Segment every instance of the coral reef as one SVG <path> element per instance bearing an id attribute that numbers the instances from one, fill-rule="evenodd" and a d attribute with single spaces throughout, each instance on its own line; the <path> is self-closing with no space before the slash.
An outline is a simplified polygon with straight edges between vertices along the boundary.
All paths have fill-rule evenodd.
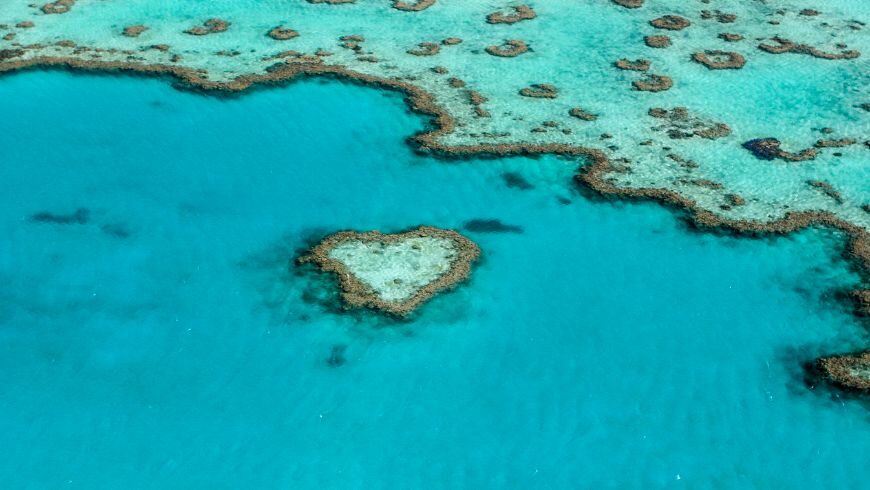
<path id="1" fill-rule="evenodd" d="M 620 69 L 624 70 L 637 71 L 646 71 L 650 68 L 651 64 L 649 60 L 643 59 L 639 59 L 632 61 L 624 58 L 615 62 L 615 66 Z"/>
<path id="2" fill-rule="evenodd" d="M 632 82 L 634 88 L 639 91 L 659 92 L 669 90 L 673 85 L 673 80 L 668 76 L 653 74 L 647 74 L 645 79 Z"/>
<path id="3" fill-rule="evenodd" d="M 367 307 L 400 316 L 405 316 L 436 294 L 467 279 L 471 271 L 471 264 L 478 258 L 480 251 L 476 244 L 453 230 L 423 226 L 410 231 L 394 234 L 385 234 L 375 231 L 361 233 L 349 231 L 340 232 L 327 237 L 306 254 L 297 259 L 297 264 L 314 263 L 323 271 L 335 273 L 342 291 L 342 300 L 350 307 Z"/>
<path id="4" fill-rule="evenodd" d="M 726 124 L 708 120 L 693 116 L 689 112 L 687 108 L 683 107 L 675 107 L 670 110 L 662 108 L 651 108 L 648 112 L 649 115 L 660 120 L 665 120 L 667 124 L 653 127 L 653 131 L 664 131 L 672 139 L 685 139 L 695 136 L 707 139 L 715 139 L 727 136 L 732 132 Z"/>
<path id="5" fill-rule="evenodd" d="M 777 36 L 772 39 L 777 44 L 770 44 L 762 43 L 758 45 L 758 48 L 766 52 L 774 54 L 792 53 L 809 55 L 816 58 L 830 60 L 834 60 L 853 59 L 858 57 L 862 54 L 856 50 L 845 50 L 838 53 L 827 52 L 806 44 L 796 43 L 787 39 Z"/>
<path id="6" fill-rule="evenodd" d="M 280 26 L 278 26 L 271 29 L 267 34 L 271 38 L 277 40 L 289 40 L 295 38 L 299 36 L 298 32 L 292 29 Z"/>
<path id="7" fill-rule="evenodd" d="M 659 48 L 666 48 L 671 46 L 672 42 L 669 36 L 661 35 L 650 35 L 644 37 L 644 42 L 648 47 Z"/>
<path id="8" fill-rule="evenodd" d="M 745 64 L 745 58 L 738 53 L 719 50 L 705 50 L 707 51 L 693 53 L 691 57 L 692 60 L 703 65 L 709 69 L 713 70 L 726 69 L 741 69 Z"/>
<path id="9" fill-rule="evenodd" d="M 524 88 L 519 91 L 519 94 L 525 97 L 536 98 L 547 98 L 552 99 L 558 97 L 558 89 L 554 86 L 550 84 L 534 84 L 529 87 Z"/>
<path id="10" fill-rule="evenodd" d="M 137 37 L 147 30 L 149 29 L 143 25 L 132 25 L 125 27 L 122 33 L 124 36 L 133 38 Z"/>
<path id="11" fill-rule="evenodd" d="M 643 6 L 644 0 L 612 0 L 612 2 L 620 6 L 628 8 L 639 8 Z"/>
<path id="12" fill-rule="evenodd" d="M 41 11 L 46 14 L 61 14 L 66 13 L 73 7 L 77 0 L 57 0 L 50 3 L 45 4 L 41 7 Z"/>
<path id="13" fill-rule="evenodd" d="M 649 24 L 656 28 L 667 30 L 678 31 L 690 26 L 691 24 L 689 20 L 677 15 L 667 15 L 651 20 Z"/>
<path id="14" fill-rule="evenodd" d="M 744 142 L 742 146 L 751 152 L 756 158 L 764 160 L 782 159 L 788 161 L 802 161 L 814 159 L 818 153 L 815 148 L 808 148 L 796 153 L 786 151 L 781 148 L 781 142 L 775 138 L 760 138 Z"/>
<path id="15" fill-rule="evenodd" d="M 440 51 L 441 47 L 438 43 L 430 42 L 422 42 L 417 45 L 417 48 L 413 48 L 406 51 L 409 54 L 416 56 L 432 56 L 438 54 Z"/>
<path id="16" fill-rule="evenodd" d="M 580 119 L 586 121 L 593 121 L 597 120 L 598 116 L 594 114 L 587 112 L 583 108 L 579 107 L 574 107 L 569 110 L 569 115 L 575 118 Z"/>
<path id="17" fill-rule="evenodd" d="M 186 33 L 191 35 L 200 36 L 208 35 L 208 34 L 224 32 L 229 29 L 230 23 L 224 20 L 216 18 L 212 18 L 203 22 L 203 25 L 191 28 L 184 31 Z"/>
<path id="18" fill-rule="evenodd" d="M 417 0 L 412 2 L 408 2 L 400 0 L 394 0 L 392 6 L 394 8 L 398 10 L 412 12 L 416 12 L 424 10 L 430 7 L 436 3 L 436 0 Z"/>
<path id="19" fill-rule="evenodd" d="M 840 387 L 849 390 L 870 393 L 870 350 L 862 353 L 824 357 L 817 360 L 817 366 L 827 380 Z"/>
<path id="20" fill-rule="evenodd" d="M 520 55 L 529 51 L 527 43 L 521 40 L 513 39 L 511 40 L 507 40 L 501 45 L 494 45 L 486 47 L 485 50 L 490 55 L 501 57 L 515 57 Z"/>
<path id="21" fill-rule="evenodd" d="M 486 18 L 486 21 L 491 24 L 513 24 L 525 20 L 530 20 L 536 18 L 537 14 L 532 8 L 526 5 L 521 5 L 512 7 L 513 14 L 505 14 L 499 11 L 488 14 Z"/>

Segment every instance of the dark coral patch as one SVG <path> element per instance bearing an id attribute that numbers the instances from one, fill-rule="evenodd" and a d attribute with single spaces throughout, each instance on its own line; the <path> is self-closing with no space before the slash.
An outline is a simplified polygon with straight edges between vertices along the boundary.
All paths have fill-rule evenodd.
<path id="1" fill-rule="evenodd" d="M 811 160 L 816 157 L 818 152 L 815 148 L 808 148 L 796 153 L 785 151 L 781 148 L 781 142 L 775 138 L 760 138 L 744 142 L 742 146 L 753 154 L 756 158 L 764 160 L 782 159 L 788 161 L 800 161 Z"/>
<path id="2" fill-rule="evenodd" d="M 632 61 L 624 58 L 615 62 L 615 66 L 620 69 L 624 70 L 637 71 L 645 71 L 649 69 L 651 65 L 650 61 L 645 59 L 639 59 Z"/>
<path id="3" fill-rule="evenodd" d="M 412 12 L 418 12 L 426 9 L 430 7 L 436 3 L 436 0 L 417 0 L 414 2 L 408 2 L 400 0 L 394 0 L 392 6 L 394 8 L 398 10 Z"/>
<path id="4" fill-rule="evenodd" d="M 270 30 L 267 34 L 270 38 L 277 40 L 289 40 L 295 38 L 299 36 L 298 32 L 292 29 L 280 26 L 278 26 Z"/>
<path id="5" fill-rule="evenodd" d="M 648 47 L 659 48 L 666 48 L 672 45 L 671 40 L 669 36 L 661 35 L 650 35 L 644 37 L 644 42 Z"/>
<path id="6" fill-rule="evenodd" d="M 659 92 L 669 90 L 673 85 L 673 80 L 669 77 L 664 75 L 648 74 L 645 79 L 632 82 L 634 88 L 639 91 Z"/>
<path id="7" fill-rule="evenodd" d="M 758 48 L 766 52 L 774 54 L 792 53 L 809 55 L 821 59 L 833 60 L 852 59 L 859 57 L 862 54 L 856 50 L 844 50 L 837 53 L 827 52 L 806 44 L 799 43 L 777 36 L 772 39 L 777 44 L 769 44 L 763 43 L 758 45 Z"/>
<path id="8" fill-rule="evenodd" d="M 741 69 L 745 64 L 745 58 L 738 53 L 734 52 L 719 50 L 705 50 L 707 51 L 693 53 L 691 57 L 692 60 L 703 65 L 709 69 L 713 70 L 726 69 Z"/>
<path id="9" fill-rule="evenodd" d="M 521 5 L 512 7 L 513 14 L 505 14 L 501 12 L 494 12 L 487 15 L 486 19 L 489 24 L 513 24 L 525 20 L 530 20 L 536 18 L 537 14 L 532 8 L 526 5 Z"/>
<path id="10" fill-rule="evenodd" d="M 191 35 L 200 36 L 208 35 L 208 34 L 224 32 L 229 29 L 230 23 L 227 21 L 216 18 L 212 18 L 205 21 L 202 26 L 193 27 L 184 31 L 186 33 Z"/>
<path id="11" fill-rule="evenodd" d="M 521 96 L 533 98 L 547 98 L 552 99 L 558 97 L 558 90 L 554 85 L 548 84 L 534 84 L 529 87 L 524 88 L 519 91 Z"/>
<path id="12" fill-rule="evenodd" d="M 488 54 L 499 57 L 515 57 L 520 55 L 529 51 L 529 48 L 526 42 L 516 39 L 507 40 L 501 45 L 494 45 L 486 47 L 485 50 Z"/>

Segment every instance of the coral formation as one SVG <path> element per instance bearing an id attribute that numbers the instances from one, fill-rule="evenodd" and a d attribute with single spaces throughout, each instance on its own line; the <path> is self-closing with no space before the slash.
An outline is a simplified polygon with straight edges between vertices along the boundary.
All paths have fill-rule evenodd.
<path id="1" fill-rule="evenodd" d="M 845 50 L 838 53 L 827 52 L 806 44 L 797 43 L 781 37 L 777 36 L 772 39 L 777 44 L 770 44 L 762 43 L 758 45 L 758 48 L 766 52 L 774 54 L 790 53 L 803 54 L 809 55 L 821 59 L 833 60 L 852 59 L 859 57 L 862 54 L 856 50 Z"/>
<path id="2" fill-rule="evenodd" d="M 817 360 L 817 365 L 827 380 L 840 387 L 849 390 L 870 393 L 870 351 L 854 354 L 823 357 Z"/>
<path id="3" fill-rule="evenodd" d="M 400 0 L 394 0 L 392 6 L 394 8 L 403 11 L 416 12 L 424 10 L 430 7 L 435 4 L 436 0 L 417 0 L 414 2 L 407 2 Z"/>
<path id="4" fill-rule="evenodd" d="M 645 79 L 632 82 L 634 88 L 639 91 L 659 92 L 669 90 L 673 85 L 673 80 L 668 76 L 653 74 L 647 74 Z"/>
<path id="5" fill-rule="evenodd" d="M 677 15 L 667 15 L 651 20 L 649 24 L 656 28 L 667 30 L 678 31 L 690 26 L 691 24 L 689 20 Z"/>
<path id="6" fill-rule="evenodd" d="M 664 131 L 672 139 L 685 139 L 695 136 L 707 139 L 715 139 L 727 136 L 732 132 L 727 124 L 708 120 L 693 116 L 689 112 L 687 108 L 683 107 L 675 107 L 670 110 L 662 108 L 651 108 L 648 112 L 649 115 L 655 118 L 667 121 L 667 124 L 653 127 L 653 131 Z"/>
<path id="7" fill-rule="evenodd" d="M 612 2 L 623 7 L 635 9 L 633 8 L 639 8 L 643 6 L 644 0 L 612 0 Z"/>
<path id="8" fill-rule="evenodd" d="M 125 27 L 122 33 L 124 36 L 133 38 L 137 37 L 148 29 L 145 25 L 132 25 Z"/>
<path id="9" fill-rule="evenodd" d="M 191 35 L 200 36 L 208 35 L 208 34 L 224 32 L 230 27 L 230 23 L 224 20 L 216 18 L 212 18 L 203 22 L 203 25 L 191 28 L 184 31 L 186 33 Z"/>
<path id="10" fill-rule="evenodd" d="M 569 110 L 569 115 L 575 118 L 580 119 L 586 121 L 593 121 L 597 120 L 597 115 L 588 112 L 580 107 L 574 107 Z"/>
<path id="11" fill-rule="evenodd" d="M 75 4 L 76 0 L 57 0 L 50 3 L 44 4 L 41 8 L 42 12 L 46 14 L 62 14 L 68 12 Z"/>
<path id="12" fill-rule="evenodd" d="M 757 159 L 767 160 L 780 159 L 788 161 L 800 161 L 811 160 L 816 157 L 818 152 L 815 148 L 808 148 L 795 153 L 782 150 L 780 141 L 775 138 L 760 138 L 744 142 L 742 146 L 751 152 Z"/>
<path id="13" fill-rule="evenodd" d="M 501 45 L 494 45 L 486 47 L 485 50 L 490 55 L 501 57 L 515 57 L 520 55 L 529 51 L 529 47 L 524 41 L 516 39 L 507 40 Z"/>
<path id="14" fill-rule="evenodd" d="M 691 57 L 692 60 L 703 65 L 709 69 L 713 70 L 726 69 L 741 69 L 745 64 L 745 58 L 738 53 L 720 50 L 705 50 L 707 51 L 693 53 Z"/>
<path id="15" fill-rule="evenodd" d="M 666 48 L 672 45 L 671 40 L 669 36 L 661 35 L 650 35 L 644 37 L 644 42 L 648 47 L 659 48 Z"/>
<path id="16" fill-rule="evenodd" d="M 615 62 L 615 66 L 620 69 L 624 70 L 637 71 L 646 71 L 650 68 L 651 64 L 649 60 L 643 59 L 639 59 L 632 61 L 624 58 Z"/>
<path id="17" fill-rule="evenodd" d="M 552 99 L 558 97 L 558 89 L 554 86 L 550 84 L 534 84 L 529 87 L 524 88 L 519 91 L 521 96 L 533 98 L 547 98 Z"/>
<path id="18" fill-rule="evenodd" d="M 395 234 L 384 234 L 376 231 L 360 233 L 350 231 L 340 232 L 327 237 L 306 254 L 297 259 L 298 264 L 315 263 L 322 271 L 335 273 L 342 291 L 342 299 L 349 307 L 368 307 L 399 316 L 405 316 L 436 294 L 467 279 L 471 271 L 471 264 L 478 258 L 480 251 L 476 244 L 455 231 L 426 226 L 409 231 Z"/>
<path id="19" fill-rule="evenodd" d="M 267 34 L 271 38 L 277 40 L 289 40 L 295 38 L 299 36 L 298 32 L 292 29 L 280 26 L 278 26 L 271 29 Z"/>
<path id="20" fill-rule="evenodd" d="M 499 11 L 488 14 L 486 18 L 486 21 L 491 24 L 513 24 L 525 20 L 530 20 L 536 18 L 537 14 L 532 8 L 526 5 L 521 5 L 512 7 L 513 14 L 505 14 Z"/>

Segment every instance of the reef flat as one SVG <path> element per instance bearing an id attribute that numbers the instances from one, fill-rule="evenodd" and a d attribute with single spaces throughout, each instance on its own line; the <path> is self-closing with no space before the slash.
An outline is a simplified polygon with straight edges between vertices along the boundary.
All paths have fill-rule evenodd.
<path id="1" fill-rule="evenodd" d="M 479 248 L 471 241 L 454 231 L 424 226 L 407 232 L 395 234 L 384 234 L 376 231 L 361 233 L 346 231 L 328 236 L 309 252 L 298 259 L 299 263 L 315 262 L 323 271 L 334 272 L 339 281 L 344 302 L 351 307 L 369 307 L 400 316 L 406 315 L 439 292 L 452 287 L 469 276 L 471 263 L 479 256 Z"/>
<path id="2" fill-rule="evenodd" d="M 17 0 L 0 4 L 0 73 L 41 66 L 168 75 L 189 88 L 233 92 L 261 84 L 285 82 L 299 76 L 337 76 L 406 93 L 411 109 L 432 116 L 432 129 L 412 139 L 419 150 L 448 156 L 554 153 L 580 164 L 578 182 L 608 196 L 657 199 L 688 210 L 700 226 L 752 233 L 785 233 L 814 224 L 835 228 L 850 235 L 848 254 L 866 277 L 870 261 L 870 125 L 868 9 L 865 2 L 832 2 L 822 6 L 807 0 L 793 0 L 773 5 L 763 2 L 605 1 L 490 2 L 361 0 L 284 2 L 279 5 L 223 1 L 194 4 L 146 1 L 82 0 L 39 5 Z"/>

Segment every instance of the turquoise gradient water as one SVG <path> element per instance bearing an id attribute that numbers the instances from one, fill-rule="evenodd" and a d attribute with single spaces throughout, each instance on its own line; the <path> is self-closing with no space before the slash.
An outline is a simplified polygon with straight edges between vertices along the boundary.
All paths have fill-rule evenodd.
<path id="1" fill-rule="evenodd" d="M 657 205 L 604 202 L 582 196 L 571 180 L 577 164 L 552 158 L 446 162 L 414 155 L 403 140 L 426 123 L 407 112 L 398 96 L 346 84 L 306 81 L 225 100 L 180 92 L 157 80 L 32 71 L 0 79 L 0 273 L 0 487 L 28 488 L 865 488 L 870 477 L 870 422 L 865 405 L 803 386 L 799 365 L 821 353 L 848 351 L 867 344 L 865 332 L 832 293 L 858 281 L 839 257 L 843 237 L 814 229 L 778 239 L 731 238 L 693 232 L 674 213 Z M 467 233 L 484 251 L 469 283 L 428 303 L 411 321 L 398 322 L 367 313 L 335 313 L 330 279 L 292 266 L 293 254 L 321 235 L 340 229 L 396 231 L 422 224 L 458 228 L 470 219 L 497 219 L 523 228 L 523 233 Z M 88 208 L 87 223 L 45 223 L 30 218 L 39 212 L 67 215 Z M 506 185 L 505 173 L 517 173 L 535 188 L 524 190 Z"/>

